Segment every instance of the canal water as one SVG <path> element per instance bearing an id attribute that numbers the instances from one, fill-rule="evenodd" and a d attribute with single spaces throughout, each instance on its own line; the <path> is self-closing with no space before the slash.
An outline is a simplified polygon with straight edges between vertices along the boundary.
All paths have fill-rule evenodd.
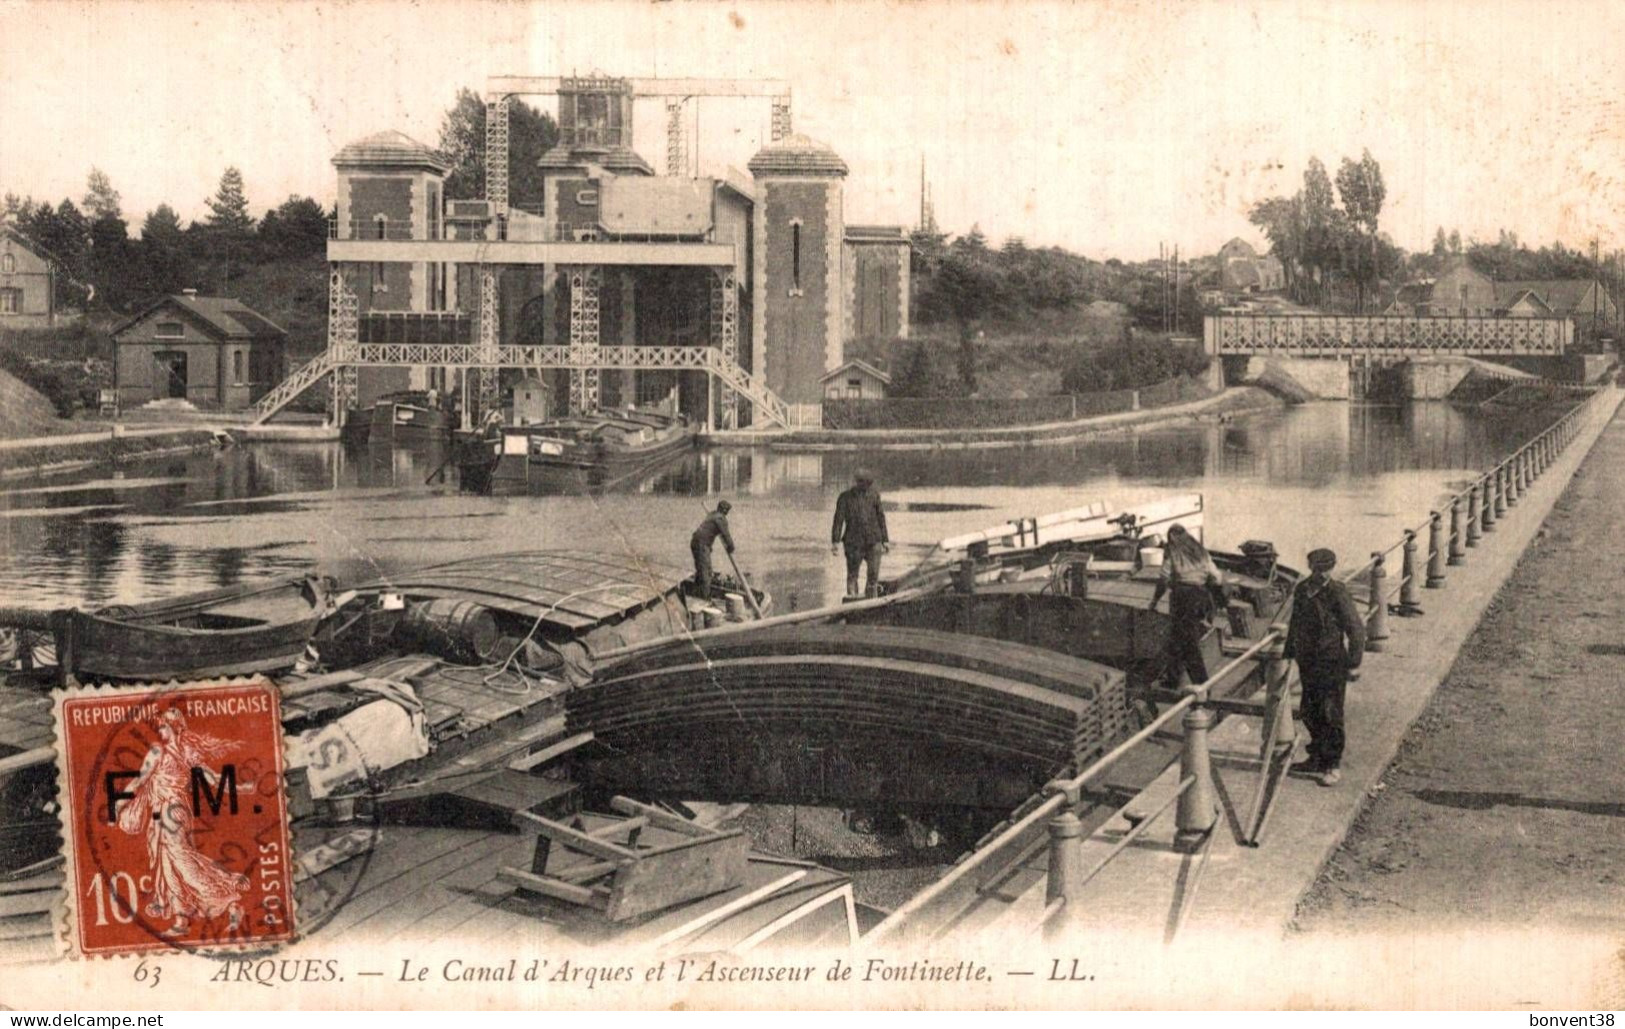
<path id="1" fill-rule="evenodd" d="M 888 573 L 902 572 L 945 536 L 1097 500 L 1118 506 L 1186 490 L 1205 494 L 1209 545 L 1227 549 L 1246 539 L 1271 539 L 1293 565 L 1313 546 L 1332 546 L 1350 567 L 1424 519 L 1430 507 L 1532 436 L 1555 412 L 1488 413 L 1436 403 L 1383 406 L 1327 402 L 1208 423 L 1157 428 L 1069 445 L 987 450 L 791 453 L 765 449 L 703 451 L 626 488 L 600 495 L 481 497 L 459 493 L 452 468 L 432 477 L 445 457 L 443 448 L 345 450 L 337 444 L 262 444 L 138 462 L 74 477 L 15 482 L 0 488 L 0 567 L 7 605 L 37 607 L 131 603 L 316 567 L 345 579 L 417 564 L 538 547 L 633 552 L 688 574 L 688 536 L 710 503 L 728 497 L 742 567 L 784 610 L 833 602 L 842 591 L 843 563 L 829 553 L 830 519 L 836 496 L 860 466 L 872 471 L 885 498 L 893 546 Z"/>

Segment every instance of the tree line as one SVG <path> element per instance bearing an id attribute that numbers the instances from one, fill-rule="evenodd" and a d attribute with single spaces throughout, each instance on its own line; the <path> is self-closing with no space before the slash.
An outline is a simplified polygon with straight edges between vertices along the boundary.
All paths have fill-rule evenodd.
<path id="1" fill-rule="evenodd" d="M 186 226 L 171 205 L 163 202 L 146 214 L 135 237 L 121 207 L 121 195 L 104 172 L 93 166 L 87 177 L 86 191 L 78 204 L 68 197 L 55 204 L 8 192 L 4 197 L 4 218 L 59 263 L 58 303 L 122 312 L 155 296 L 187 288 L 220 289 L 246 265 L 321 254 L 325 250 L 329 212 L 311 197 L 292 196 L 256 220 L 250 213 L 239 168 L 226 168 L 216 191 L 206 202 L 210 214 Z"/>
<path id="2" fill-rule="evenodd" d="M 59 262 L 58 303 L 124 313 L 156 296 L 194 287 L 204 291 L 222 291 L 249 266 L 324 254 L 331 211 L 312 197 L 295 195 L 256 218 L 250 211 L 241 169 L 226 167 L 201 219 L 186 225 L 171 205 L 163 202 L 145 214 L 136 232 L 122 209 L 121 195 L 105 172 L 93 166 L 88 175 L 84 195 L 54 203 L 7 191 L 3 203 L 4 219 Z M 449 200 L 484 196 L 485 106 L 479 95 L 465 87 L 443 115 L 438 144 L 451 166 L 444 189 Z M 558 128 L 552 116 L 516 100 L 510 104 L 510 198 L 516 206 L 539 209 L 542 198 L 541 155 L 558 142 Z"/>

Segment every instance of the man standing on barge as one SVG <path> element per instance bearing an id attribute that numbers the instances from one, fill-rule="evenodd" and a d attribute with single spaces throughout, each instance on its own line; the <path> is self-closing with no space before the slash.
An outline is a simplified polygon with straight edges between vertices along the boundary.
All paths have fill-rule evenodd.
<path id="1" fill-rule="evenodd" d="M 832 554 L 839 554 L 844 546 L 847 574 L 846 596 L 858 596 L 859 566 L 866 566 L 865 595 L 872 597 L 878 595 L 881 555 L 889 549 L 889 537 L 880 495 L 873 487 L 873 478 L 867 471 L 859 470 L 854 474 L 854 485 L 838 496 L 832 528 Z"/>
<path id="2" fill-rule="evenodd" d="M 1348 674 L 1359 667 L 1365 646 L 1366 626 L 1345 584 L 1328 576 L 1337 561 L 1334 551 L 1322 548 L 1308 553 L 1311 574 L 1294 588 L 1292 610 L 1284 648 L 1284 658 L 1297 660 L 1302 688 L 1301 714 L 1310 738 L 1307 760 L 1292 765 L 1291 772 L 1317 776 L 1323 786 L 1334 786 L 1341 780 L 1340 767 L 1345 742 L 1344 705 Z"/>
<path id="3" fill-rule="evenodd" d="M 728 500 L 722 500 L 705 518 L 691 536 L 691 552 L 695 569 L 696 595 L 700 600 L 709 600 L 713 575 L 711 560 L 712 548 L 717 537 L 721 536 L 726 553 L 732 554 L 735 549 L 727 521 L 727 514 L 732 510 Z"/>

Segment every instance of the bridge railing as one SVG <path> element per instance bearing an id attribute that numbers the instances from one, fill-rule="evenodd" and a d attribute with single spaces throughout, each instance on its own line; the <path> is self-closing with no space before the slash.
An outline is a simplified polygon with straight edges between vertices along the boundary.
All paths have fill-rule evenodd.
<path id="1" fill-rule="evenodd" d="M 1220 314 L 1205 316 L 1204 327 L 1209 354 L 1256 354 L 1273 353 L 1306 355 L 1382 354 L 1443 355 L 1553 355 L 1565 353 L 1573 343 L 1574 328 L 1571 319 L 1554 317 L 1364 315 L 1294 314 Z"/>
<path id="2" fill-rule="evenodd" d="M 1193 908 L 1219 816 L 1207 734 L 1221 712 L 1261 718 L 1263 746 L 1259 782 L 1248 820 L 1247 846 L 1260 846 L 1274 803 L 1269 788 L 1273 761 L 1289 758 L 1296 740 L 1292 717 L 1292 665 L 1284 656 L 1286 625 L 1276 621 L 1261 638 L 1203 682 L 1186 688 L 1181 698 L 1138 731 L 1071 778 L 1052 781 L 1044 789 L 1044 797 L 960 859 L 945 875 L 896 909 L 863 938 L 866 945 L 882 941 L 914 925 L 924 913 L 996 857 L 1027 838 L 1046 821 L 1049 849 L 1045 905 L 1030 931 L 1044 933 L 1065 924 L 1067 909 L 1076 907 L 1087 885 L 1171 809 L 1176 815 L 1175 845 L 1199 856 L 1198 862 L 1182 892 L 1165 938 L 1172 941 Z M 1596 390 L 1578 391 L 1589 394 L 1550 425 L 1464 489 L 1446 498 L 1418 527 L 1405 529 L 1398 541 L 1338 578 L 1355 588 L 1367 627 L 1366 650 L 1380 652 L 1389 637 L 1387 615 L 1421 615 L 1417 588 L 1443 588 L 1448 566 L 1464 564 L 1467 547 L 1476 546 L 1497 520 L 1597 417 Z M 1083 844 L 1087 835 L 1078 816 L 1084 788 L 1139 746 L 1179 718 L 1184 732 L 1176 790 L 1152 811 L 1131 818 L 1128 804 L 1116 813 L 1132 825 L 1092 866 L 1084 868 Z M 1262 663 L 1266 697 L 1263 703 L 1213 698 L 1211 692 L 1246 661 Z M 1389 585 L 1386 564 L 1395 551 L 1402 555 L 1399 582 Z M 1425 565 L 1421 556 L 1423 532 L 1427 534 Z"/>

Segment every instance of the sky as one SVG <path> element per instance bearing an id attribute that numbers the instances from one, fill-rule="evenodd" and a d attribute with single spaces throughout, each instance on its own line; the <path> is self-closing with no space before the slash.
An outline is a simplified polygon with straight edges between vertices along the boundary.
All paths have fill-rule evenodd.
<path id="1" fill-rule="evenodd" d="M 786 79 L 793 89 L 795 129 L 832 145 L 851 166 L 845 199 L 848 223 L 915 224 L 923 158 L 941 226 L 1068 247 L 1093 257 L 1147 258 L 1164 242 L 1191 255 L 1209 253 L 1234 235 L 1263 243 L 1245 215 L 1255 201 L 1298 188 L 1306 160 L 1317 155 L 1329 168 L 1369 147 L 1388 186 L 1381 228 L 1406 249 L 1428 248 L 1437 226 L 1492 241 L 1503 227 L 1530 244 L 1625 246 L 1625 3 L 1439 0 L 1189 3 L 1119 0 L 1058 4 L 777 0 L 771 3 L 371 0 L 356 2 L 0 2 L 0 191 L 78 201 L 92 165 L 108 173 L 134 226 L 160 201 L 199 218 L 226 165 L 241 167 L 255 214 L 295 193 L 330 203 L 336 186 L 330 156 L 350 139 L 394 128 L 432 145 L 459 87 L 481 89 L 487 75 L 584 73 Z M 706 100 L 689 119 L 701 174 L 744 165 L 769 134 L 766 101 Z M 665 110 L 654 99 L 636 108 L 637 149 L 663 168 Z"/>

